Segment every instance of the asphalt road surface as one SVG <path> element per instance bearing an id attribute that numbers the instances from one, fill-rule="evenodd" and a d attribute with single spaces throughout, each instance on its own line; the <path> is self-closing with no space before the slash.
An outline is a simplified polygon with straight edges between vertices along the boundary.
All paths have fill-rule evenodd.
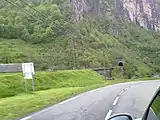
<path id="1" fill-rule="evenodd" d="M 145 110 L 148 104 L 151 99 L 157 88 L 160 84 L 160 80 L 156 81 L 135 82 L 133 82 L 114 85 L 109 86 L 98 89 L 88 92 L 82 94 L 70 99 L 53 106 L 32 114 L 26 117 L 19 119 L 22 120 L 105 120 L 111 115 L 118 113 L 127 113 L 131 114 L 134 118 L 140 118 Z"/>
<path id="2" fill-rule="evenodd" d="M 152 109 L 149 111 L 148 120 L 160 120 L 158 118 Z"/>

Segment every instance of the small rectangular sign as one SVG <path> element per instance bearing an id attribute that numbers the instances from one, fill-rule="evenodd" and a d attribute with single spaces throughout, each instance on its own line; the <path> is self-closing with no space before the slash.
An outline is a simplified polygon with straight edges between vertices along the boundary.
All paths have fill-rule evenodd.
<path id="1" fill-rule="evenodd" d="M 24 73 L 24 78 L 27 79 L 33 79 L 33 74 L 31 73 Z"/>
<path id="2" fill-rule="evenodd" d="M 33 79 L 33 75 L 35 74 L 34 69 L 34 64 L 32 63 L 22 63 L 22 68 L 25 80 L 26 79 Z"/>

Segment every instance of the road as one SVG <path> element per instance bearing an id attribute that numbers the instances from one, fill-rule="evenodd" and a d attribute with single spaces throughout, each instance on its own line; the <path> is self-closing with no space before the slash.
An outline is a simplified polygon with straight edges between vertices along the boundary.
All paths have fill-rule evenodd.
<path id="1" fill-rule="evenodd" d="M 141 117 L 158 86 L 160 85 L 160 80 L 157 81 L 147 81 L 143 82 L 143 81 L 139 82 L 121 83 L 122 84 L 113 85 L 101 88 L 87 92 L 70 99 L 53 106 L 32 114 L 26 117 L 20 119 L 23 120 L 104 120 L 111 115 L 123 112 L 132 114 L 134 118 L 138 118 Z"/>
<path id="2" fill-rule="evenodd" d="M 156 115 L 152 109 L 151 110 L 150 112 L 149 110 L 148 120 L 159 120 L 159 119 Z"/>

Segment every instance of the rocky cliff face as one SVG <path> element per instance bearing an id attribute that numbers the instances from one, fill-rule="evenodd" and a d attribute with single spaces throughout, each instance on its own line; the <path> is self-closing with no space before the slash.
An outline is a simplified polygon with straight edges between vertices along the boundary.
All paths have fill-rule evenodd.
<path id="1" fill-rule="evenodd" d="M 88 8 L 89 9 L 87 5 L 86 0 L 70 0 L 70 2 L 72 6 L 74 11 L 73 10 L 74 14 L 74 20 L 77 22 L 83 19 L 83 16 L 84 12 L 88 12 Z"/>
<path id="2" fill-rule="evenodd" d="M 115 0 L 115 6 L 118 11 L 119 11 L 119 15 L 125 19 L 127 19 L 129 21 L 136 23 L 136 24 L 145 28 L 150 29 L 156 31 L 159 29 L 160 13 L 159 15 L 160 10 L 158 5 L 157 4 L 156 0 Z"/>
<path id="3" fill-rule="evenodd" d="M 100 10 L 101 0 L 70 0 L 70 2 L 74 12 L 74 20 L 78 22 L 78 21 L 82 20 L 85 13 L 90 13 L 94 12 L 98 14 L 100 13 Z"/>
<path id="4" fill-rule="evenodd" d="M 158 5 L 156 0 L 115 0 L 114 3 L 114 7 L 112 7 L 112 10 L 116 10 L 118 13 L 118 15 L 129 22 L 133 22 L 142 27 L 148 29 L 152 29 L 150 30 L 157 31 L 159 28 L 160 30 L 160 16 L 159 11 L 160 13 L 160 8 Z M 103 10 L 104 11 L 102 8 L 108 9 L 113 5 L 109 5 L 110 0 L 70 0 L 70 2 L 72 6 L 74 11 L 74 15 L 75 21 L 79 21 L 83 19 L 84 12 L 85 13 L 89 13 L 93 12 L 98 14 L 99 16 Z M 108 7 L 104 7 L 104 3 L 106 5 L 107 3 Z"/>

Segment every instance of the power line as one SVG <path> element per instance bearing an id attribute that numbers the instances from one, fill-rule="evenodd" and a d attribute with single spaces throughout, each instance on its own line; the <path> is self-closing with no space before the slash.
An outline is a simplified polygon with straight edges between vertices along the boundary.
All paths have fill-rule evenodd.
<path id="1" fill-rule="evenodd" d="M 68 43 L 73 45 L 71 45 L 73 48 L 72 47 L 73 53 L 72 57 L 74 58 L 72 58 L 74 62 L 74 65 L 72 66 L 77 67 L 77 49 L 78 49 L 76 45 L 75 45 L 77 41 L 76 39 L 75 41 L 75 37 L 73 41 L 72 42 L 74 43 Z M 6 0 L 8 3 L 14 6 L 22 11 L 26 14 L 30 16 L 36 20 L 37 20 L 43 23 L 42 19 L 43 20 L 46 21 L 41 17 L 42 20 L 38 19 L 33 15 L 27 11 L 23 10 L 22 7 L 21 8 L 18 4 L 14 4 L 12 0 Z M 49 18 L 47 16 L 36 9 L 30 5 L 26 2 L 22 1 L 24 0 L 19 0 L 20 2 L 29 7 L 33 10 L 40 14 L 42 16 L 46 19 Z M 88 46 L 90 46 L 87 41 L 86 42 Z M 49 56 L 47 57 L 51 57 L 53 56 Z M 51 18 L 50 20 L 52 21 Z"/>
<path id="2" fill-rule="evenodd" d="M 38 21 L 43 23 L 43 21 L 41 21 L 41 20 L 36 18 L 35 16 L 24 10 L 19 6 L 13 3 L 13 1 L 9 0 L 5 0 L 5 1 L 19 9 L 26 14 L 30 16 L 36 20 L 38 20 Z"/>
<path id="3" fill-rule="evenodd" d="M 41 21 L 39 22 L 43 23 L 47 20 L 50 20 L 51 22 L 55 22 L 47 16 L 36 9 L 30 5 L 26 2 L 22 0 L 19 0 L 20 2 L 29 7 L 36 12 L 41 15 L 40 19 L 36 18 L 33 14 L 27 11 L 22 9 L 20 5 L 16 4 L 14 4 L 12 0 L 6 0 L 7 2 L 16 7 L 26 14 L 30 16 L 36 20 Z M 42 17 L 43 17 L 43 18 L 42 19 Z"/>
<path id="4" fill-rule="evenodd" d="M 40 14 L 40 15 L 46 19 L 48 18 L 48 19 L 52 21 L 53 20 L 47 17 L 49 16 L 47 16 L 41 12 L 36 9 L 26 2 L 22 0 L 19 0 L 20 2 L 29 7 L 33 10 Z"/>

